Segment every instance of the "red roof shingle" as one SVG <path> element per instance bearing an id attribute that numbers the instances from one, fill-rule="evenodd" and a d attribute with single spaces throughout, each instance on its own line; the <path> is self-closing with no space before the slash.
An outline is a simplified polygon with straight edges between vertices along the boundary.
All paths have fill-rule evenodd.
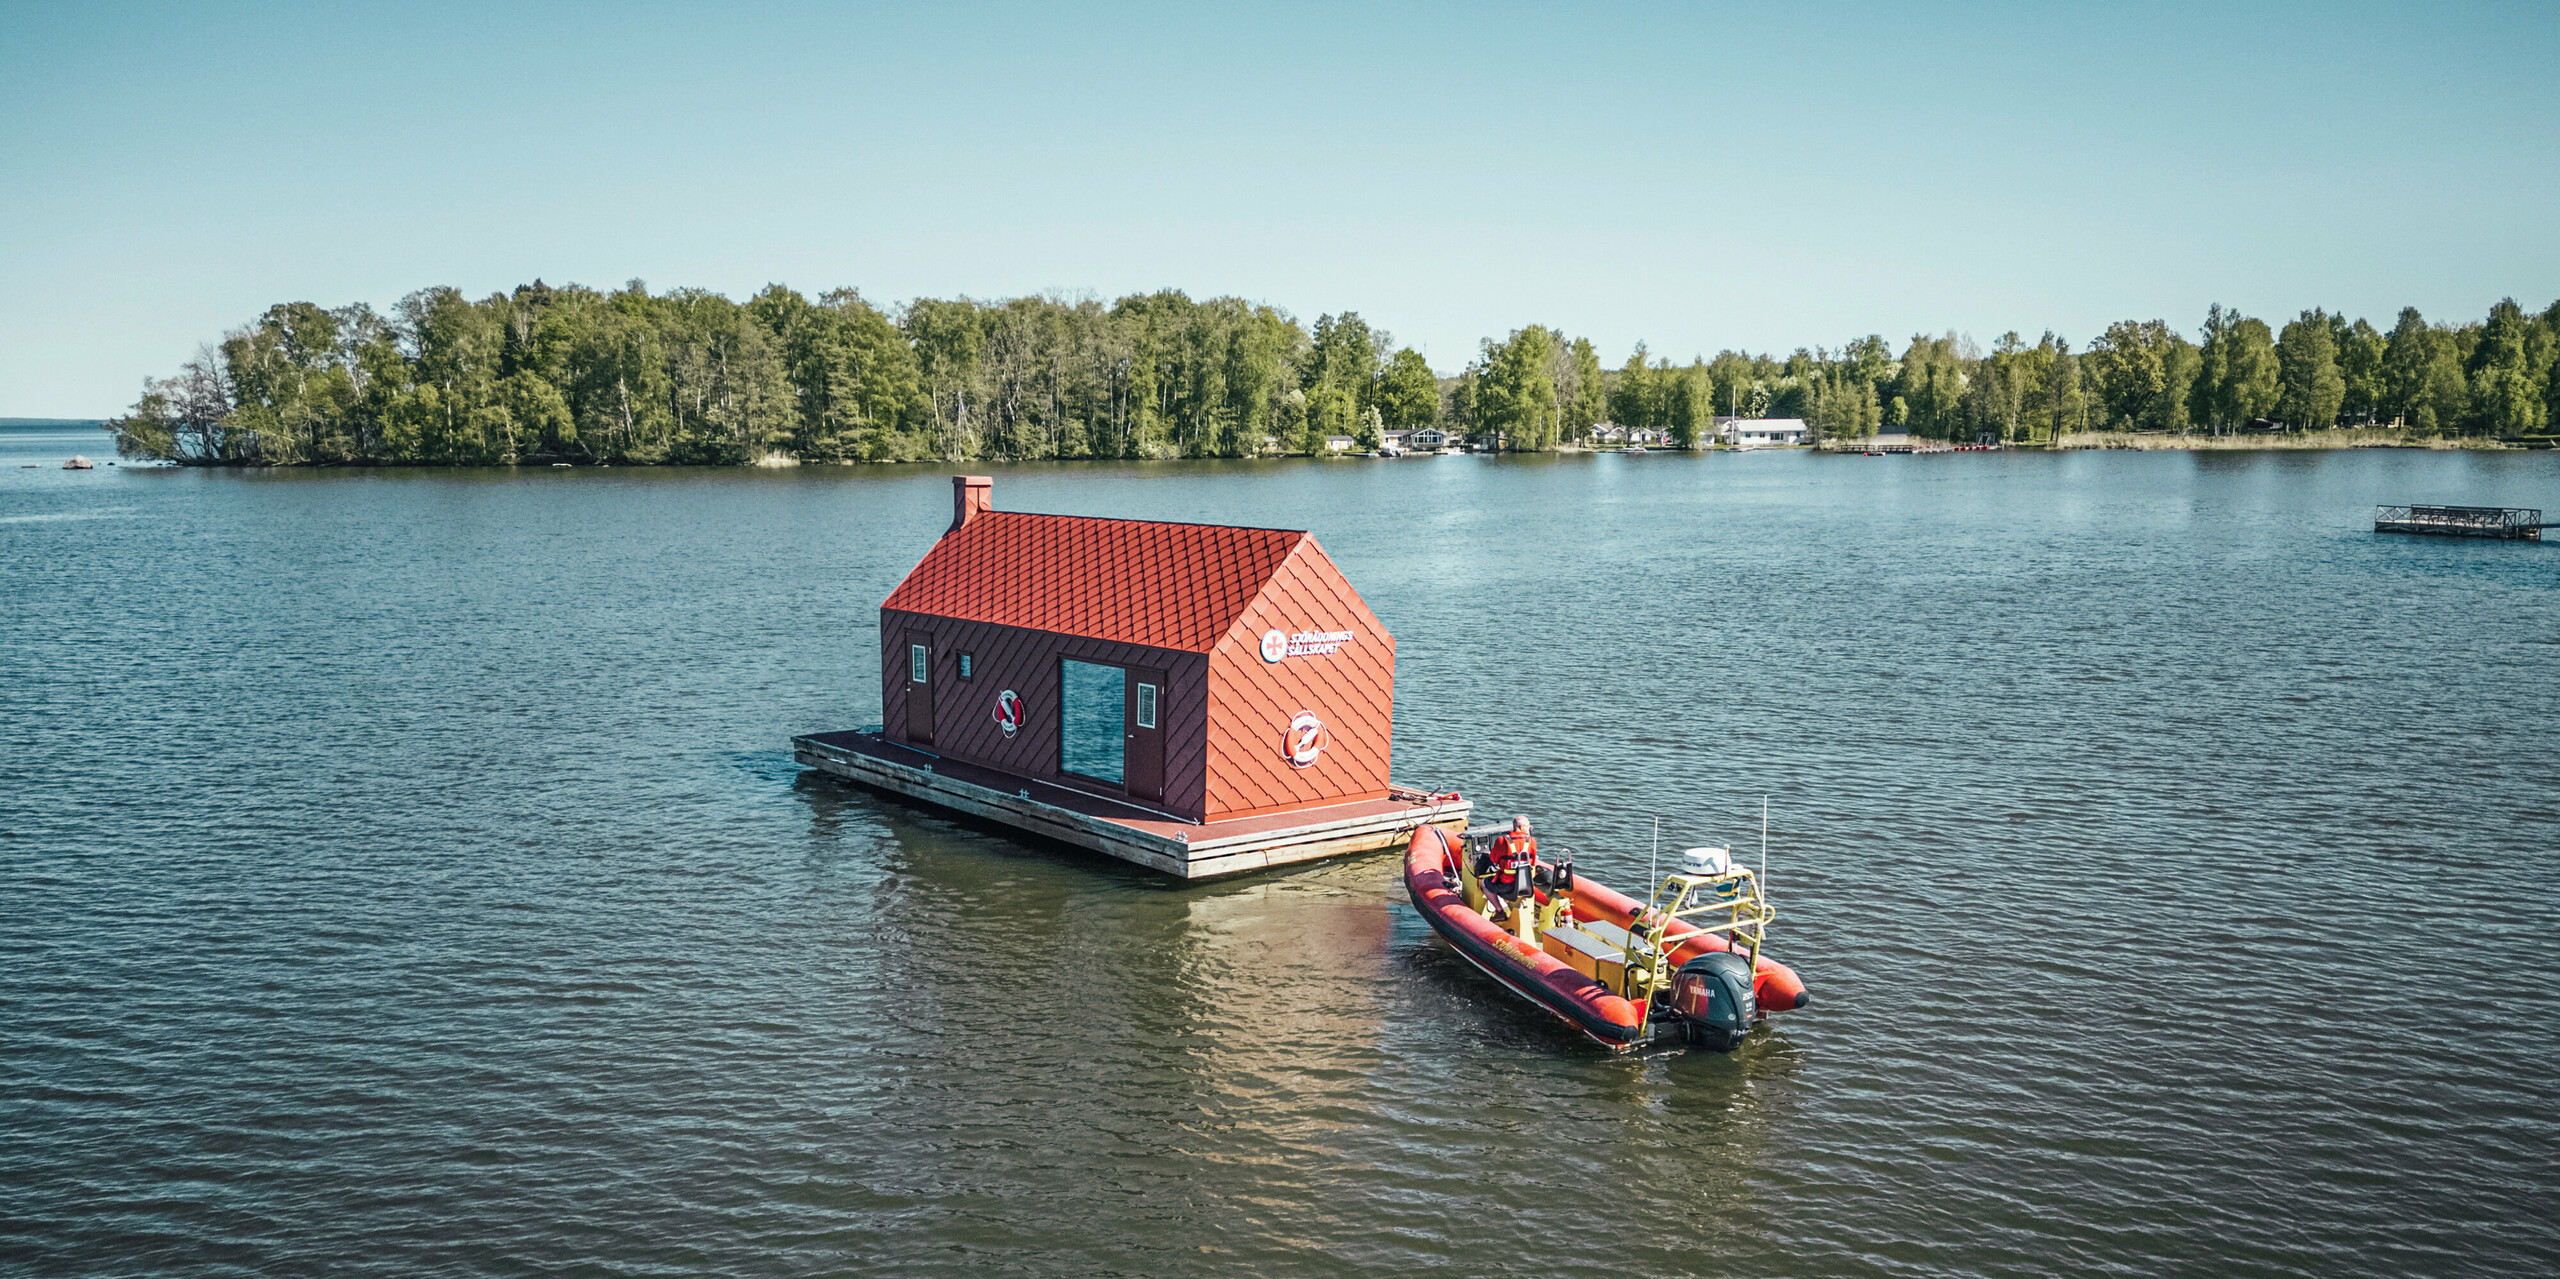
<path id="1" fill-rule="evenodd" d="M 882 605 L 886 609 L 1000 624 L 1173 650 L 1209 652 L 1308 533 L 1297 531 L 993 511 L 985 511 L 942 537 Z"/>

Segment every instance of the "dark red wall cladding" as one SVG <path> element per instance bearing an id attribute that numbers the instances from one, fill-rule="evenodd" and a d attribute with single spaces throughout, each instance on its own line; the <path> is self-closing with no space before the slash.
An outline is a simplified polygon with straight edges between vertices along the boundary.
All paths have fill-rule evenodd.
<path id="1" fill-rule="evenodd" d="M 1058 782 L 1059 660 L 1063 658 L 1118 666 L 1162 669 L 1167 675 L 1160 714 L 1165 746 L 1165 799 L 1157 808 L 1200 821 L 1205 787 L 1208 655 L 1063 635 L 1011 626 L 885 609 L 881 610 L 883 733 L 892 742 L 906 741 L 907 632 L 920 631 L 933 636 L 934 752 L 1022 776 Z M 1022 726 L 1007 738 L 995 716 L 997 696 L 1010 688 L 1023 703 Z M 960 680 L 957 659 L 964 650 L 974 655 L 974 678 Z"/>

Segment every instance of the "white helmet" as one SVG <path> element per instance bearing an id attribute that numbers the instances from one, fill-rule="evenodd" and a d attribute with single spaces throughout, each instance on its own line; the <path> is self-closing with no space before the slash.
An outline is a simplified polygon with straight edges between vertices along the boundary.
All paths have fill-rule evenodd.
<path id="1" fill-rule="evenodd" d="M 1515 815 L 1512 821 L 1512 830 L 1518 833 L 1526 834 L 1531 832 L 1530 819 L 1525 815 Z"/>

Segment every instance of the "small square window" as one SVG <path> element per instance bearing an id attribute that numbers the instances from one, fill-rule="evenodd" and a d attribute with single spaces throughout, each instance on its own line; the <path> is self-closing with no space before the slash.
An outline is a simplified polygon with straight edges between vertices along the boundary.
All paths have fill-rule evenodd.
<path id="1" fill-rule="evenodd" d="M 1156 685 L 1149 683 L 1139 683 L 1136 687 L 1137 727 L 1152 729 L 1157 728 L 1158 710 L 1158 690 Z"/>
<path id="2" fill-rule="evenodd" d="M 974 676 L 974 654 L 962 651 L 958 656 L 958 677 L 964 681 L 972 680 Z"/>

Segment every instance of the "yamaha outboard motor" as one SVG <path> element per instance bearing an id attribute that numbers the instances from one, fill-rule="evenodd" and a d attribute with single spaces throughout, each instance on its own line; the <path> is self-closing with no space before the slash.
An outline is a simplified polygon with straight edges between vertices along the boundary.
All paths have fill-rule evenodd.
<path id="1" fill-rule="evenodd" d="M 1739 1045 L 1757 1017 L 1751 966 L 1741 955 L 1719 951 L 1684 962 L 1673 979 L 1670 994 L 1672 1009 L 1679 1018 L 1686 1043 L 1726 1052 Z"/>

